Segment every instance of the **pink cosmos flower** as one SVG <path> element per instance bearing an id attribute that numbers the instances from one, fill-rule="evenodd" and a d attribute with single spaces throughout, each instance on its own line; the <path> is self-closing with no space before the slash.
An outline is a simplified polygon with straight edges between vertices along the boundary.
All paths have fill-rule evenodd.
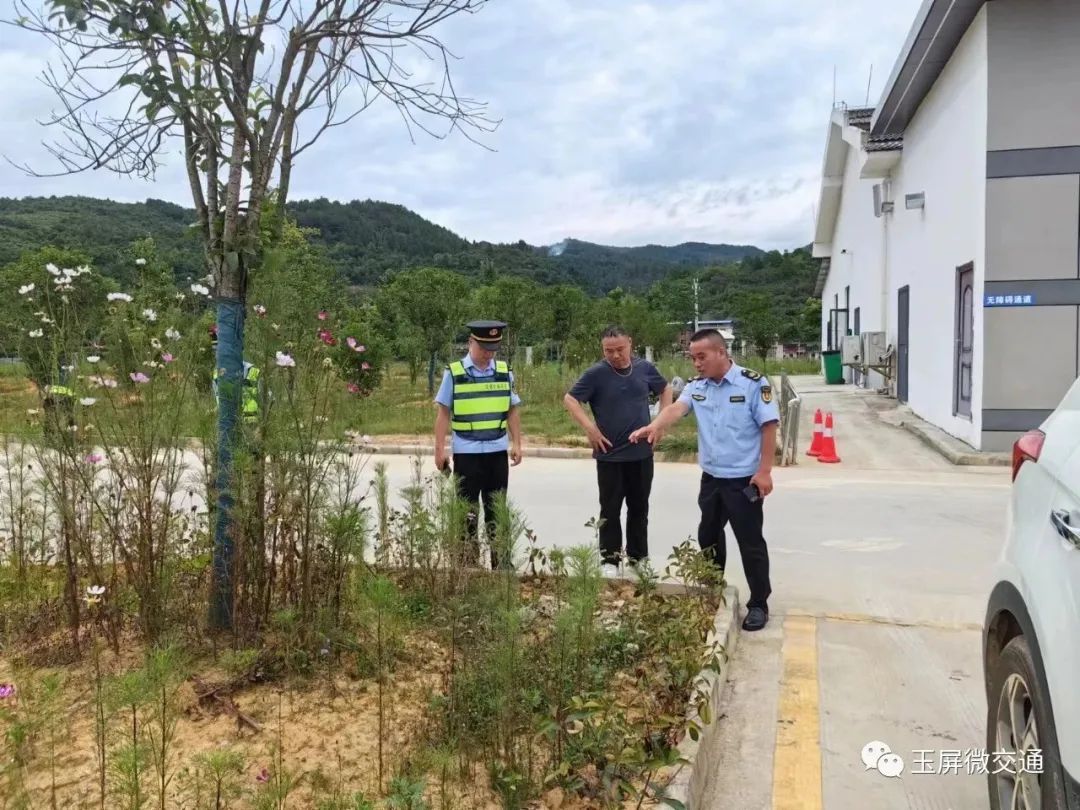
<path id="1" fill-rule="evenodd" d="M 103 459 L 103 455 L 96 453 L 92 453 L 85 456 L 84 461 L 91 465 L 100 463 Z"/>
<path id="2" fill-rule="evenodd" d="M 16 693 L 16 688 L 14 684 L 8 683 L 0 684 L 0 700 L 6 700 L 14 697 Z"/>
<path id="3" fill-rule="evenodd" d="M 370 370 L 371 367 L 369 363 L 365 361 L 361 365 L 362 370 Z"/>
<path id="4" fill-rule="evenodd" d="M 328 317 L 328 311 L 323 310 L 318 313 L 318 320 L 325 321 Z"/>
<path id="5" fill-rule="evenodd" d="M 129 375 L 132 381 L 138 383 L 143 384 L 147 383 L 151 380 L 145 373 L 141 372 L 136 372 Z"/>
<path id="6" fill-rule="evenodd" d="M 270 773 L 267 768 L 263 768 L 256 777 L 256 782 L 263 784 L 267 784 L 270 780 Z"/>
<path id="7" fill-rule="evenodd" d="M 360 390 L 359 386 L 355 383 L 350 382 L 347 386 L 347 390 L 352 394 L 359 394 Z"/>
<path id="8" fill-rule="evenodd" d="M 162 361 L 165 363 L 170 363 L 174 361 L 174 356 L 170 353 L 164 353 L 162 356 Z"/>

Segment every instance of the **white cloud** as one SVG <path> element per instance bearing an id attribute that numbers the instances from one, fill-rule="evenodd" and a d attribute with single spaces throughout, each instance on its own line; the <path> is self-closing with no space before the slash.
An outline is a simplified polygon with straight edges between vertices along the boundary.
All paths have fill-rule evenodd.
<path id="1" fill-rule="evenodd" d="M 788 248 L 809 242 L 835 65 L 838 99 L 865 103 L 868 70 L 875 66 L 870 103 L 876 102 L 920 2 L 914 0 L 870 6 L 865 0 L 827 0 L 797 5 L 785 0 L 603 0 L 494 0 L 479 13 L 453 18 L 441 33 L 457 59 L 451 65 L 459 93 L 488 103 L 489 114 L 503 122 L 494 134 L 480 136 L 488 151 L 456 135 L 437 141 L 418 131 L 412 144 L 399 114 L 382 102 L 346 126 L 332 131 L 302 157 L 293 176 L 291 196 L 385 200 L 400 203 L 470 239 L 551 243 L 568 236 L 615 244 L 701 240 Z M 49 169 L 49 157 L 39 143 L 52 135 L 34 123 L 57 105 L 36 77 L 48 54 L 42 43 L 18 31 L 0 45 L 0 150 L 14 161 Z M 152 196 L 189 204 L 180 158 L 174 153 L 154 184 L 102 174 L 47 180 L 29 178 L 5 163 L 0 165 L 0 186 L 11 195 L 88 194 L 133 201 Z M 410 63 L 419 76 L 435 77 L 434 68 L 415 59 Z"/>

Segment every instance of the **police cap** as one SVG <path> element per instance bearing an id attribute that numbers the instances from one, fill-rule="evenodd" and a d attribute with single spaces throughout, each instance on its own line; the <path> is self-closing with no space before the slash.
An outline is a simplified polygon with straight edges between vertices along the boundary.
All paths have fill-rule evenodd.
<path id="1" fill-rule="evenodd" d="M 500 348 L 504 331 L 508 325 L 504 322 L 488 320 L 476 320 L 466 324 L 470 331 L 470 336 L 474 338 L 485 348 L 493 351 Z"/>

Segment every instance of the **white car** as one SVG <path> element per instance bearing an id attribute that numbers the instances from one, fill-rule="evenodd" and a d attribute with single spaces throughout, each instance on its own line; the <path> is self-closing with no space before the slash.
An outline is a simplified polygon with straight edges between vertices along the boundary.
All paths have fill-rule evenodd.
<path id="1" fill-rule="evenodd" d="M 1007 539 L 995 570 L 994 585 L 988 602 L 983 635 L 983 657 L 988 709 L 987 720 L 988 784 L 991 810 L 1080 810 L 1080 549 L 1080 379 L 1039 429 L 1027 433 L 1014 445 Z"/>

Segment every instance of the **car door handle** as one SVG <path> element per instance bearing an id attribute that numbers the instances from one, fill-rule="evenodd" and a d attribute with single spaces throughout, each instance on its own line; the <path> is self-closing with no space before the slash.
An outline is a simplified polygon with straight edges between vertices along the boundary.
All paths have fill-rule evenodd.
<path id="1" fill-rule="evenodd" d="M 1080 527 L 1075 527 L 1071 525 L 1069 512 L 1065 510 L 1053 510 L 1051 513 L 1051 521 L 1057 532 L 1060 536 L 1072 543 L 1074 547 L 1080 549 Z"/>

